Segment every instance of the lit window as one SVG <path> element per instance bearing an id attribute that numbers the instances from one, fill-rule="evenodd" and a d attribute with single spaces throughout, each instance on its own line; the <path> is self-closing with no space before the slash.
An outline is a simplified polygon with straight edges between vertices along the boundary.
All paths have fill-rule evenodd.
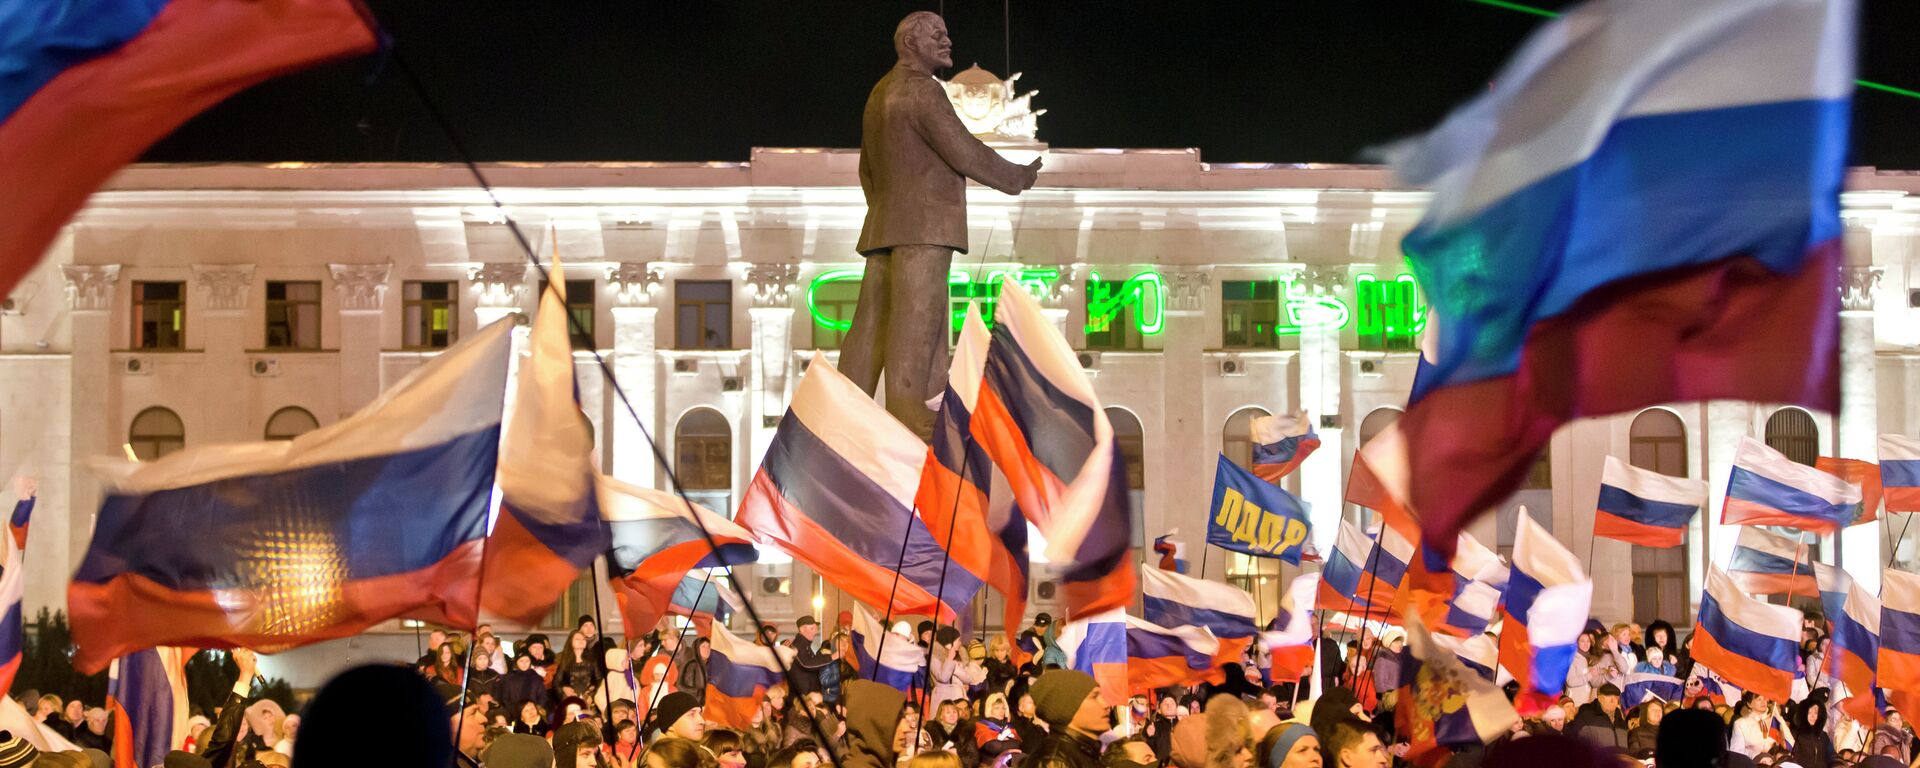
<path id="1" fill-rule="evenodd" d="M 268 281 L 267 286 L 265 333 L 265 346 L 270 349 L 307 350 L 319 349 L 321 344 L 321 284 L 316 281 Z"/>
<path id="2" fill-rule="evenodd" d="M 185 291 L 183 282 L 143 282 L 133 283 L 132 328 L 133 346 L 140 349 L 184 349 Z"/>
<path id="3" fill-rule="evenodd" d="M 675 318 L 676 346 L 680 349 L 733 349 L 731 325 L 733 289 L 730 281 L 680 280 L 675 285 Z"/>
<path id="4" fill-rule="evenodd" d="M 1251 348 L 1268 349 L 1277 347 L 1279 339 L 1277 329 L 1280 313 L 1280 284 L 1276 281 L 1224 281 L 1222 287 L 1223 347 L 1228 348 Z"/>
<path id="5" fill-rule="evenodd" d="M 411 349 L 441 349 L 452 345 L 457 338 L 458 312 L 459 308 L 457 283 L 449 281 L 406 281 L 403 286 L 403 347 Z"/>

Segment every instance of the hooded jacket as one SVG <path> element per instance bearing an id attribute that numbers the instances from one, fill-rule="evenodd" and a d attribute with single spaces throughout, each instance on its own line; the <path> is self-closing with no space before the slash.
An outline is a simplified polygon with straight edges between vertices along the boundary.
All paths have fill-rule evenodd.
<path id="1" fill-rule="evenodd" d="M 844 683 L 847 712 L 847 746 L 840 758 L 842 768 L 894 768 L 895 758 L 893 735 L 906 699 L 904 693 L 881 683 L 856 679 Z"/>

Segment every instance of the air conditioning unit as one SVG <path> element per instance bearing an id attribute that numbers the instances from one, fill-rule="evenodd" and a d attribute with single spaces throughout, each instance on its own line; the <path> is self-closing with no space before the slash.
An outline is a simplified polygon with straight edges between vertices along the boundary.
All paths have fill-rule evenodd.
<path id="1" fill-rule="evenodd" d="M 1910 291 L 1909 296 L 1909 306 L 1912 308 L 1920 308 L 1920 289 Z"/>
<path id="2" fill-rule="evenodd" d="M 1219 366 L 1220 375 L 1226 377 L 1237 377 L 1246 375 L 1246 363 L 1236 356 L 1228 356 L 1220 361 Z"/>
<path id="3" fill-rule="evenodd" d="M 18 302 L 13 297 L 8 297 L 4 299 L 0 299 L 0 314 L 12 315 L 16 315 L 21 313 Z"/>
<path id="4" fill-rule="evenodd" d="M 1078 359 L 1079 363 L 1084 370 L 1093 371 L 1099 370 L 1101 365 L 1101 356 L 1099 352 L 1095 351 L 1083 351 L 1078 353 Z"/>
<path id="5" fill-rule="evenodd" d="M 1381 361 L 1371 360 L 1361 360 L 1359 366 L 1359 377 L 1364 378 L 1375 379 L 1384 377 L 1384 366 Z"/>
<path id="6" fill-rule="evenodd" d="M 744 386 L 743 378 L 739 376 L 727 376 L 722 379 L 721 391 L 726 392 L 739 392 L 743 390 Z"/>
<path id="7" fill-rule="evenodd" d="M 1322 414 L 1319 420 L 1319 429 L 1336 429 L 1340 427 L 1340 420 L 1338 414 Z"/>
<path id="8" fill-rule="evenodd" d="M 675 374 L 698 374 L 698 361 L 689 359 L 676 359 L 673 368 Z"/>
<path id="9" fill-rule="evenodd" d="M 1036 581 L 1033 588 L 1033 599 L 1037 602 L 1052 602 L 1058 599 L 1060 589 L 1058 581 L 1049 579 Z"/>
<path id="10" fill-rule="evenodd" d="M 278 359 L 260 358 L 252 361 L 251 368 L 252 375 L 259 377 L 276 377 L 280 375 L 280 365 Z"/>
<path id="11" fill-rule="evenodd" d="M 123 368 L 127 374 L 134 375 L 145 375 L 151 372 L 150 367 L 142 358 L 128 358 Z"/>

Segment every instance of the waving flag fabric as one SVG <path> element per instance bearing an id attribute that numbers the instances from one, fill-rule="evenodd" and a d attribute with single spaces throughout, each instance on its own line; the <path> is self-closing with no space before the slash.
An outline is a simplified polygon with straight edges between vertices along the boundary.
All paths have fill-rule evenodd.
<path id="1" fill-rule="evenodd" d="M 1816 561 L 1812 563 L 1823 612 L 1826 617 L 1836 617 L 1843 608 L 1853 581 L 1852 577 L 1841 568 Z"/>
<path id="2" fill-rule="evenodd" d="M 1683 683 L 1678 677 L 1648 672 L 1635 672 L 1624 676 L 1625 684 L 1622 688 L 1621 705 L 1629 709 L 1649 700 L 1657 700 L 1665 702 L 1677 702 L 1684 696 Z"/>
<path id="3" fill-rule="evenodd" d="M 9 519 L 9 530 L 10 536 L 18 548 L 24 550 L 29 529 L 31 516 L 37 498 L 32 491 L 28 490 L 19 498 Z"/>
<path id="4" fill-rule="evenodd" d="M 1398 530 L 1390 526 L 1383 526 L 1378 534 L 1363 566 L 1363 574 L 1358 595 L 1369 604 L 1379 606 L 1389 606 L 1394 603 L 1414 555 L 1416 540 L 1409 540 Z"/>
<path id="5" fill-rule="evenodd" d="M 162 645 L 277 650 L 355 634 L 383 620 L 403 617 L 463 628 L 476 624 L 479 574 L 497 458 L 512 321 L 503 319 L 444 351 L 351 417 L 286 441 L 205 446 L 177 452 L 156 461 L 122 466 L 98 512 L 92 541 L 68 589 L 77 668 L 90 673 L 135 650 Z"/>
<path id="6" fill-rule="evenodd" d="M 1885 505 L 1887 512 L 1920 512 L 1920 439 L 1897 435 L 1880 435 L 1878 439 L 1878 452 Z"/>
<path id="7" fill-rule="evenodd" d="M 916 676 L 925 665 L 925 656 L 922 649 L 910 638 L 897 635 L 887 638 L 883 646 L 882 637 L 887 631 L 865 606 L 855 604 L 852 609 L 854 620 L 851 634 L 857 659 L 856 669 L 862 677 L 905 691 L 911 691 Z"/>
<path id="8" fill-rule="evenodd" d="M 500 451 L 500 506 L 485 551 L 486 589 L 481 593 L 482 607 L 489 613 L 531 626 L 547 615 L 554 603 L 611 543 L 597 494 L 593 428 L 581 410 L 577 397 L 563 269 L 556 249 L 550 265 L 550 278 L 528 337 L 529 355 L 519 363 L 513 404 Z"/>
<path id="9" fill-rule="evenodd" d="M 167 753 L 179 747 L 188 735 L 189 709 L 185 673 L 186 651 L 175 646 L 137 651 L 116 661 L 111 668 L 106 708 L 112 716 L 112 759 L 116 768 L 146 768 L 163 763 Z"/>
<path id="10" fill-rule="evenodd" d="M 1854 525 L 1879 519 L 1879 511 L 1883 501 L 1884 491 L 1879 466 L 1871 462 L 1854 459 L 1827 457 L 1817 457 L 1815 468 L 1860 487 L 1862 496 L 1860 504 L 1856 507 L 1853 517 L 1845 525 Z"/>
<path id="11" fill-rule="evenodd" d="M 751 534 L 730 520 L 670 492 L 643 488 L 605 476 L 598 477 L 598 500 L 611 531 L 612 544 L 607 553 L 608 583 L 616 598 L 627 637 L 640 637 L 654 630 L 668 612 L 673 595 L 691 570 L 755 563 L 759 555 L 751 544 Z M 701 522 L 719 546 L 716 550 L 701 533 Z"/>
<path id="12" fill-rule="evenodd" d="M 1874 702 L 1881 631 L 1881 603 L 1878 597 L 1850 581 L 1841 611 L 1828 614 L 1832 632 L 1826 664 L 1830 676 L 1841 681 L 1849 695 L 1840 702 L 1841 708 L 1857 720 L 1870 723 L 1876 715 Z"/>
<path id="13" fill-rule="evenodd" d="M 1458 661 L 1487 681 L 1496 681 L 1498 665 L 1498 646 L 1495 638 L 1485 633 L 1462 638 L 1448 635 L 1430 633 L 1428 634 L 1436 644 L 1453 653 Z"/>
<path id="14" fill-rule="evenodd" d="M 690 617 L 700 636 L 708 636 L 715 621 L 725 624 L 742 605 L 740 597 L 727 583 L 727 576 L 698 570 L 684 576 L 673 590 L 668 605 L 667 614 Z"/>
<path id="15" fill-rule="evenodd" d="M 24 274 L 38 264 L 59 230 L 109 176 L 194 115 L 259 82 L 334 58 L 372 51 L 376 40 L 349 0 L 98 0 L 84 3 L 21 2 L 0 4 L 0 125 L 0 296 L 8 295 Z"/>
<path id="16" fill-rule="evenodd" d="M 1304 676 L 1313 664 L 1315 636 L 1313 614 L 1316 608 L 1315 599 L 1320 583 L 1320 574 L 1308 573 L 1296 577 L 1285 592 L 1274 625 L 1276 629 L 1261 634 L 1260 640 L 1271 662 L 1270 679 L 1279 682 L 1296 680 Z"/>
<path id="17" fill-rule="evenodd" d="M 1174 685 L 1190 685 L 1202 682 L 1219 682 L 1225 678 L 1214 661 L 1220 643 L 1206 628 L 1197 626 L 1165 627 L 1128 614 L 1125 618 L 1127 686 L 1129 692 L 1143 692 Z"/>
<path id="18" fill-rule="evenodd" d="M 1165 534 L 1154 539 L 1152 548 L 1154 553 L 1160 556 L 1158 563 L 1160 569 L 1182 574 L 1188 573 L 1190 564 L 1186 556 L 1186 546 L 1182 541 L 1171 538 L 1179 533 L 1177 529 L 1171 529 Z"/>
<path id="19" fill-rule="evenodd" d="M 1522 690 L 1516 702 L 1521 712 L 1531 714 L 1554 704 L 1563 689 L 1578 639 L 1589 614 L 1593 586 L 1579 560 L 1522 510 L 1517 516 L 1518 523 L 1500 641 L 1500 663 L 1512 674 Z"/>
<path id="20" fill-rule="evenodd" d="M 1632 466 L 1614 456 L 1608 456 L 1605 462 L 1595 519 L 1594 535 L 1648 547 L 1667 548 L 1683 545 L 1691 520 L 1706 505 L 1709 493 L 1705 481 L 1672 477 Z"/>
<path id="21" fill-rule="evenodd" d="M 709 721 L 731 729 L 742 730 L 750 728 L 752 719 L 769 688 L 783 680 L 782 667 L 792 663 L 796 651 L 786 646 L 763 646 L 750 643 L 734 635 L 722 626 L 714 625 L 710 641 L 710 653 L 707 661 L 708 683 L 703 705 L 705 718 Z"/>
<path id="22" fill-rule="evenodd" d="M 1250 426 L 1251 439 L 1253 443 L 1252 473 L 1270 483 L 1277 483 L 1297 468 L 1321 443 L 1306 413 L 1302 410 L 1291 414 L 1261 416 L 1254 418 Z"/>
<path id="23" fill-rule="evenodd" d="M 1293 565 L 1299 565 L 1310 531 L 1308 505 L 1282 488 L 1265 481 L 1230 461 L 1224 454 L 1219 454 L 1216 463 L 1215 484 L 1209 507 L 1208 544 L 1253 557 L 1276 558 Z"/>
<path id="24" fill-rule="evenodd" d="M 885 606 L 893 596 L 893 613 L 939 615 L 948 622 L 971 600 L 982 584 L 981 576 L 948 559 L 940 541 L 913 511 L 927 446 L 817 353 L 801 380 L 760 467 L 745 494 L 735 520 L 763 543 L 778 546 L 862 603 Z M 896 581 L 894 565 L 901 564 Z"/>
<path id="25" fill-rule="evenodd" d="M 1920 693 L 1920 577 L 1906 572 L 1887 569 L 1882 574 L 1881 609 L 1879 625 L 1879 649 L 1877 667 L 1879 687 L 1909 693 Z"/>
<path id="26" fill-rule="evenodd" d="M 1020 510 L 1038 527 L 1047 544 L 1046 558 L 1062 569 L 1068 615 L 1086 616 L 1130 605 L 1135 587 L 1134 565 L 1129 554 L 1132 531 L 1125 465 L 1113 437 L 1112 427 L 1070 345 L 1024 288 L 1003 277 L 979 396 L 970 425 L 975 439 L 1006 477 Z"/>
<path id="27" fill-rule="evenodd" d="M 1692 658 L 1733 684 L 1777 701 L 1787 701 L 1790 697 L 1794 673 L 1798 666 L 1797 653 L 1801 613 L 1791 607 L 1770 605 L 1742 594 L 1735 583 L 1717 567 L 1709 564 L 1699 615 L 1692 639 Z"/>
<path id="28" fill-rule="evenodd" d="M 1238 660 L 1251 645 L 1256 632 L 1256 602 L 1249 592 L 1227 584 L 1197 579 L 1158 569 L 1142 571 L 1142 613 L 1148 622 L 1167 628 L 1202 627 L 1218 640 L 1218 654 L 1215 658 L 1216 665 Z"/>
<path id="29" fill-rule="evenodd" d="M 1397 599 L 1393 616 L 1405 616 L 1409 611 L 1418 612 L 1424 624 L 1434 633 L 1468 638 L 1483 632 L 1496 614 L 1509 580 L 1509 570 L 1494 552 L 1466 533 L 1459 533 L 1452 562 L 1443 561 L 1437 552 L 1423 545 L 1417 548 Z"/>
<path id="30" fill-rule="evenodd" d="M 1406 628 L 1408 637 L 1401 668 L 1401 705 L 1396 710 L 1397 734 L 1412 745 L 1405 759 L 1412 764 L 1422 766 L 1443 766 L 1451 757 L 1450 748 L 1488 744 L 1505 733 L 1520 717 L 1498 685 L 1466 667 L 1454 651 L 1429 634 L 1417 616 L 1410 617 Z"/>
<path id="31" fill-rule="evenodd" d="M 13 529 L 18 533 L 5 537 L 3 558 L 0 562 L 0 692 L 10 691 L 21 664 L 24 645 L 24 620 L 23 601 L 26 572 L 24 568 L 25 533 L 27 528 L 27 518 L 34 504 L 34 496 L 28 495 L 16 502 Z"/>
<path id="32" fill-rule="evenodd" d="M 1740 527 L 1727 571 L 1731 580 L 1745 592 L 1757 594 L 1784 594 L 1796 592 L 1805 595 L 1813 595 L 1818 588 L 1809 548 L 1792 538 L 1750 527 Z"/>
<path id="33" fill-rule="evenodd" d="M 1095 679 L 1101 692 L 1112 702 L 1124 702 L 1128 696 L 1128 644 L 1127 617 L 1122 611 L 1109 611 L 1086 618 L 1070 620 L 1059 634 L 1058 641 L 1067 658 L 1068 668 L 1087 673 Z"/>
<path id="34" fill-rule="evenodd" d="M 1794 404 L 1837 411 L 1839 202 L 1845 163 L 1855 38 L 1854 0 L 1700 0 L 1687 2 L 1587 3 L 1543 24 L 1483 94 L 1406 150 L 1395 167 L 1404 180 L 1432 188 L 1434 201 L 1401 245 L 1433 311 L 1425 333 L 1438 336 L 1433 364 L 1418 376 L 1400 427 L 1411 447 L 1411 501 L 1429 537 L 1445 547 L 1472 516 L 1495 506 L 1515 489 L 1556 427 L 1573 419 L 1630 411 L 1658 403 L 1726 398 Z"/>
<path id="35" fill-rule="evenodd" d="M 1365 533 L 1348 521 L 1342 518 L 1334 548 L 1327 555 L 1321 574 L 1318 602 L 1321 609 L 1329 611 L 1361 612 L 1368 606 L 1359 590 L 1367 557 L 1373 550 L 1372 544 Z"/>
<path id="36" fill-rule="evenodd" d="M 1834 533 L 1851 522 L 1862 499 L 1860 487 L 1815 468 L 1798 463 L 1749 436 L 1743 436 L 1735 458 L 1723 506 L 1722 523 L 1745 525 L 1771 525 L 1796 528 L 1822 534 Z"/>

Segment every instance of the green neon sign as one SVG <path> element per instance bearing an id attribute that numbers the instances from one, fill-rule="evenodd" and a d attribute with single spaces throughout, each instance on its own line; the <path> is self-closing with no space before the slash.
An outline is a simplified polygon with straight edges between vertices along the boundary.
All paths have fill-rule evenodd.
<path id="1" fill-rule="evenodd" d="M 950 269 L 948 281 L 950 301 L 955 304 L 951 316 L 951 328 L 957 331 L 964 322 L 966 301 L 978 301 L 983 304 L 982 313 L 989 326 L 1003 277 L 1014 282 L 1038 297 L 1050 293 L 1060 271 L 1052 268 L 994 269 L 986 272 L 981 280 L 976 280 L 963 269 Z M 852 320 L 833 317 L 821 311 L 818 301 L 821 288 L 840 283 L 858 284 L 864 274 L 864 268 L 843 268 L 824 271 L 809 283 L 806 292 L 806 308 L 817 326 L 842 333 L 850 329 Z"/>
<path id="2" fill-rule="evenodd" d="M 1399 340 L 1409 343 L 1424 329 L 1426 318 L 1426 306 L 1414 278 L 1408 274 L 1401 274 L 1391 281 L 1382 281 L 1370 274 L 1356 275 L 1355 292 L 1360 311 L 1356 330 L 1360 335 L 1379 336 L 1389 340 Z"/>
<path id="3" fill-rule="evenodd" d="M 1097 272 L 1089 274 L 1086 333 L 1106 332 L 1123 309 L 1132 308 L 1136 329 L 1143 335 L 1156 335 L 1164 329 L 1164 310 L 1165 290 L 1163 281 L 1157 272 L 1143 271 L 1119 283 L 1103 281 Z"/>

